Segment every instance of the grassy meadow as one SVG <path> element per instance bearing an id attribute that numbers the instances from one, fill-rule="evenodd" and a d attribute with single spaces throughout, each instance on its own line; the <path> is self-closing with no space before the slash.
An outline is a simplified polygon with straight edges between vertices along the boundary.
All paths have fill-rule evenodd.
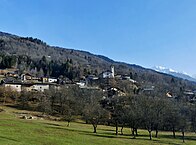
<path id="1" fill-rule="evenodd" d="M 18 113 L 31 113 L 23 110 L 18 110 L 3 106 L 1 107 L 5 111 L 0 112 L 0 144 L 3 145 L 133 145 L 169 145 L 167 144 L 176 145 L 182 145 L 180 144 L 189 145 L 196 145 L 196 133 L 186 133 L 185 143 L 182 143 L 181 134 L 177 132 L 177 138 L 175 139 L 172 138 L 172 132 L 160 132 L 158 138 L 154 138 L 150 141 L 148 136 L 148 132 L 145 130 L 138 130 L 139 136 L 134 140 L 130 134 L 130 129 L 126 128 L 124 130 L 124 135 L 120 135 L 116 136 L 115 134 L 115 128 L 107 126 L 99 125 L 97 129 L 97 134 L 92 133 L 93 131 L 92 125 L 88 125 L 81 122 L 73 122 L 69 128 L 66 122 L 54 121 L 37 119 L 27 120 L 18 118 Z"/>

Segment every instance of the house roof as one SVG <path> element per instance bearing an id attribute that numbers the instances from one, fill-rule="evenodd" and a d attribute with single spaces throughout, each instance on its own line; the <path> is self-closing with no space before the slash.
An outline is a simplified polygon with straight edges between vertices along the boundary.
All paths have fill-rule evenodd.
<path id="1" fill-rule="evenodd" d="M 33 83 L 19 82 L 6 82 L 3 84 L 11 84 L 24 85 L 28 86 L 35 85 L 57 85 L 59 84 L 47 83 Z"/>
<path id="2" fill-rule="evenodd" d="M 3 84 L 17 85 L 23 85 L 19 82 L 7 82 Z"/>
<path id="3" fill-rule="evenodd" d="M 106 91 L 111 91 L 111 90 L 125 92 L 119 88 L 115 87 L 110 87 L 106 89 L 108 90 Z"/>

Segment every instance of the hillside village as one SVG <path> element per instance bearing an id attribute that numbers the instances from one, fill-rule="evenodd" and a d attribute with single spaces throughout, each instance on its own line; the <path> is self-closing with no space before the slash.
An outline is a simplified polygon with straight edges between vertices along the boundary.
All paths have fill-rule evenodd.
<path id="1" fill-rule="evenodd" d="M 196 87 L 195 83 L 190 81 L 186 80 L 162 73 L 133 64 L 128 64 L 121 62 L 117 62 L 104 56 L 92 54 L 88 52 L 78 50 L 56 47 L 50 46 L 41 40 L 30 37 L 22 37 L 2 32 L 0 32 L 0 48 L 1 52 L 0 57 L 0 77 L 2 86 L 8 86 L 17 89 L 18 87 L 18 92 L 25 90 L 32 91 L 43 91 L 52 88 L 59 88 L 66 85 L 78 85 L 80 88 L 108 90 L 110 88 L 114 88 L 122 91 L 125 93 L 130 92 L 135 94 L 140 93 L 149 93 L 172 98 L 188 98 L 188 100 L 194 100 Z M 112 64 L 114 68 L 110 68 Z"/>
<path id="2" fill-rule="evenodd" d="M 114 93 L 113 95 L 117 93 L 120 95 L 125 95 L 125 91 L 119 88 L 115 88 L 115 87 L 110 85 L 106 80 L 113 80 L 113 79 L 126 81 L 130 83 L 133 87 L 137 88 L 136 81 L 130 78 L 130 76 L 126 75 L 115 75 L 115 70 L 114 66 L 111 66 L 111 70 L 108 70 L 104 71 L 97 76 L 93 75 L 89 75 L 85 77 L 81 78 L 81 80 L 76 82 L 70 81 L 67 77 L 66 79 L 62 78 L 39 77 L 34 76 L 29 73 L 25 73 L 21 74 L 18 73 L 17 69 L 1 69 L 0 72 L 1 86 L 2 86 L 13 91 L 19 92 L 19 93 L 23 91 L 32 92 L 43 92 L 52 88 L 56 89 L 60 89 L 62 86 L 71 85 L 76 85 L 80 88 L 85 89 L 103 89 L 103 91 L 113 91 Z M 103 83 L 103 88 L 100 88 L 100 83 Z"/>
<path id="3" fill-rule="evenodd" d="M 133 94 L 146 93 L 148 94 L 154 92 L 154 90 L 156 86 L 141 86 L 137 81 L 132 79 L 129 75 L 123 74 L 115 74 L 115 68 L 112 64 L 109 70 L 104 71 L 97 76 L 92 74 L 90 74 L 81 78 L 80 81 L 72 81 L 67 78 L 42 77 L 37 77 L 27 72 L 25 73 L 19 74 L 18 70 L 14 68 L 8 69 L 1 69 L 0 72 L 0 76 L 1 86 L 2 86 L 7 89 L 10 89 L 19 93 L 23 91 L 32 92 L 43 92 L 47 90 L 53 89 L 58 90 L 62 88 L 64 86 L 77 86 L 82 89 L 101 89 L 102 91 L 107 93 L 107 97 L 111 97 L 116 95 L 121 96 L 126 96 L 126 94 L 128 90 L 124 88 L 123 89 L 122 82 L 126 82 L 126 84 L 132 92 Z M 185 90 L 184 89 L 183 94 L 189 101 L 196 101 L 196 96 L 195 98 L 196 90 Z M 165 97 L 173 98 L 177 98 L 177 96 L 174 96 L 173 93 L 168 91 L 169 92 L 165 92 Z M 115 81 L 115 83 L 121 83 L 118 85 L 113 85 L 115 84 L 110 82 Z"/>

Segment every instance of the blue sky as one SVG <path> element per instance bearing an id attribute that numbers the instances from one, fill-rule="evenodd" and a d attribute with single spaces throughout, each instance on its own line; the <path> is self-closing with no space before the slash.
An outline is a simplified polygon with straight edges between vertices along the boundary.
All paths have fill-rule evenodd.
<path id="1" fill-rule="evenodd" d="M 0 31 L 6 32 L 22 36 L 31 36 L 41 39 L 51 45 L 59 46 L 67 48 L 71 48 L 88 51 L 92 53 L 104 55 L 115 60 L 144 66 L 150 68 L 157 65 L 164 66 L 180 71 L 184 71 L 192 75 L 196 73 L 196 4 L 196 0 L 0 0 Z"/>

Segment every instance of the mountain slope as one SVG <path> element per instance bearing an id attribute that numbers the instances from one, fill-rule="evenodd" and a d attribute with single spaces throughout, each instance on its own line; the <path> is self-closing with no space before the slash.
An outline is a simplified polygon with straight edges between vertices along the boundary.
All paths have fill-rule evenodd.
<path id="1" fill-rule="evenodd" d="M 175 70 L 160 66 L 156 66 L 152 68 L 155 69 L 153 70 L 160 72 L 172 75 L 173 76 L 185 79 L 187 80 L 196 82 L 196 79 L 192 77 L 186 73 L 175 71 Z"/>
<path id="2" fill-rule="evenodd" d="M 54 61 L 65 62 L 66 59 L 72 59 L 74 66 L 77 66 L 82 71 L 85 69 L 91 72 L 96 70 L 98 74 L 105 70 L 109 70 L 111 65 L 114 65 L 115 69 L 115 74 L 121 74 L 126 75 L 124 74 L 130 75 L 132 79 L 136 80 L 141 87 L 152 86 L 156 86 L 157 89 L 160 89 L 165 92 L 171 90 L 171 85 L 175 86 L 175 90 L 179 90 L 179 88 L 190 89 L 196 89 L 195 83 L 191 82 L 165 74 L 149 69 L 144 68 L 140 66 L 133 64 L 129 64 L 121 62 L 117 62 L 108 58 L 104 56 L 92 54 L 84 51 L 64 48 L 56 47 L 47 45 L 46 43 L 36 38 L 28 37 L 21 37 L 14 35 L 6 33 L 0 32 L 0 52 L 9 55 L 25 55 L 29 56 L 33 59 L 39 59 L 45 56 L 49 61 L 53 60 Z M 174 81 L 171 82 L 171 80 L 176 80 Z M 171 83 L 175 83 L 175 85 L 173 84 Z"/>

